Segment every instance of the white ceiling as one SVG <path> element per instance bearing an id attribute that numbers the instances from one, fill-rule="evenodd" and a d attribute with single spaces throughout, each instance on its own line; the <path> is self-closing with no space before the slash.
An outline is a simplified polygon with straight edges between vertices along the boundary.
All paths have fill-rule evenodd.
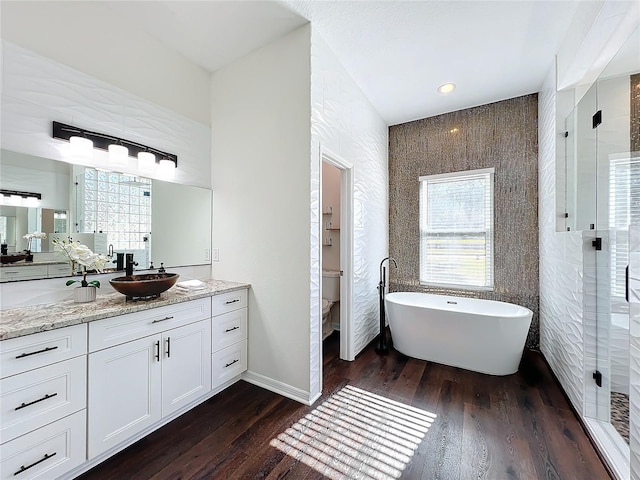
<path id="1" fill-rule="evenodd" d="M 579 3 L 588 0 L 436 1 L 316 1 L 300 0 L 279 2 L 259 1 L 168 1 L 108 2 L 110 7 L 129 17 L 145 30 L 207 70 L 214 71 L 309 21 L 333 51 L 387 124 L 392 125 L 539 91 L 552 64 Z M 438 85 L 451 81 L 458 86 L 453 93 L 444 96 L 437 92 Z"/>

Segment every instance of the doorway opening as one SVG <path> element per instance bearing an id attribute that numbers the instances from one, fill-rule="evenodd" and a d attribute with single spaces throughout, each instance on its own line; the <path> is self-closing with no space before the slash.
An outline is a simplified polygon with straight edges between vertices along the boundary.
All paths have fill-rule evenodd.
<path id="1" fill-rule="evenodd" d="M 355 357 L 353 350 L 352 327 L 353 252 L 353 166 L 331 153 L 321 152 L 321 197 L 320 206 L 321 230 L 320 234 L 322 278 L 321 294 L 323 310 L 321 317 L 321 342 L 330 341 L 336 344 L 336 337 L 339 337 L 339 355 L 341 359 L 352 361 Z"/>

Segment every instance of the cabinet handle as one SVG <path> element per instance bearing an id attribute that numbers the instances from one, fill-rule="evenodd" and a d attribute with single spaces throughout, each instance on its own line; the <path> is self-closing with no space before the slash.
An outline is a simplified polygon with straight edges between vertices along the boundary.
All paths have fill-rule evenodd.
<path id="1" fill-rule="evenodd" d="M 233 328 L 225 329 L 224 333 L 230 332 L 236 330 L 240 328 L 239 326 L 234 326 Z"/>
<path id="2" fill-rule="evenodd" d="M 23 403 L 14 409 L 16 411 L 32 405 L 48 399 L 56 396 L 58 392 L 51 394 L 47 394 L 43 397 L 39 399 L 27 403 Z"/>
<path id="3" fill-rule="evenodd" d="M 167 352 L 167 357 L 170 358 L 170 337 L 167 337 L 167 349 L 166 354 Z"/>
<path id="4" fill-rule="evenodd" d="M 235 303 L 240 301 L 239 297 L 238 299 L 237 297 L 236 299 L 228 301 L 225 302 L 226 305 Z"/>
<path id="5" fill-rule="evenodd" d="M 33 467 L 39 464 L 56 455 L 57 452 L 55 452 L 51 454 L 45 454 L 44 457 L 37 461 L 27 466 L 22 465 L 18 471 L 14 473 L 14 477 Z"/>
<path id="6" fill-rule="evenodd" d="M 239 359 L 236 359 L 231 362 L 226 364 L 225 363 L 225 368 L 226 368 L 240 361 Z"/>
<path id="7" fill-rule="evenodd" d="M 167 317 L 160 319 L 153 320 L 152 323 L 157 323 L 169 320 L 175 318 L 172 316 L 167 316 Z"/>
<path id="8" fill-rule="evenodd" d="M 39 350 L 34 352 L 26 353 L 22 353 L 14 358 L 18 359 L 38 354 L 43 353 L 54 350 L 60 347 L 56 346 L 53 346 L 55 347 L 47 347 L 41 350 Z"/>
<path id="9" fill-rule="evenodd" d="M 155 355 L 154 355 L 157 361 L 160 361 L 160 342 L 159 339 L 156 343 L 155 341 L 156 353 Z"/>

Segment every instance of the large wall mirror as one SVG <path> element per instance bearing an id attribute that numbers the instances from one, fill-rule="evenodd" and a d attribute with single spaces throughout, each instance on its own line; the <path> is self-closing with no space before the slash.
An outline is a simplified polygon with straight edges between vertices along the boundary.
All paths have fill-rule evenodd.
<path id="1" fill-rule="evenodd" d="M 54 252 L 51 239 L 70 237 L 85 244 L 95 252 L 110 255 L 115 259 L 117 253 L 133 253 L 139 269 L 150 268 L 152 261 L 156 268 L 162 263 L 167 267 L 210 264 L 212 210 L 212 192 L 208 189 L 91 168 L 5 150 L 1 150 L 0 189 L 39 193 L 42 197 L 38 205 L 29 206 L 13 205 L 10 197 L 3 197 L 3 203 L 0 207 L 0 238 L 7 246 L 9 252 L 18 252 L 27 248 L 26 234 L 38 231 L 48 234 L 46 239 L 32 241 L 31 250 L 34 255 L 34 262 L 64 260 L 61 254 Z M 11 265 L 19 266 L 23 261 Z"/>

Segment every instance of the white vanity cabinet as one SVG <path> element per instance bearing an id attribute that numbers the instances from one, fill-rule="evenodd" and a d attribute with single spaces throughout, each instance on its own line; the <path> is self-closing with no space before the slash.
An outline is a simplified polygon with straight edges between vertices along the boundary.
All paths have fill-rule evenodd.
<path id="1" fill-rule="evenodd" d="M 86 461 L 86 393 L 87 325 L 77 325 L 64 328 L 11 339 L 0 342 L 0 443 L 0 478 L 52 479 L 61 476 Z"/>
<path id="2" fill-rule="evenodd" d="M 37 265 L 21 264 L 17 266 L 6 266 L 0 267 L 0 282 L 7 282 L 23 280 L 29 280 L 47 278 L 47 265 Z"/>
<path id="3" fill-rule="evenodd" d="M 109 346 L 89 353 L 88 405 L 89 409 L 88 432 L 88 455 L 90 459 L 120 444 L 209 393 L 211 389 L 211 320 L 210 297 L 155 309 L 92 322 L 89 326 L 89 349 Z"/>
<path id="4" fill-rule="evenodd" d="M 230 382 L 247 369 L 247 290 L 243 289 L 212 297 L 212 359 L 213 389 L 224 389 Z"/>

